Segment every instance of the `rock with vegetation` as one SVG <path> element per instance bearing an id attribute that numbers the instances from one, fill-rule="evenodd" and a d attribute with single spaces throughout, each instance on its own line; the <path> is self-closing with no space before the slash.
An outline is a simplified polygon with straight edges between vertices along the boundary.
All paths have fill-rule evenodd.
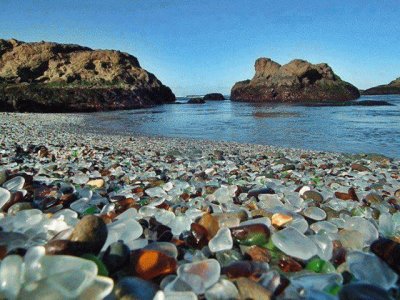
<path id="1" fill-rule="evenodd" d="M 396 94 L 400 94 L 400 77 L 387 84 L 388 85 L 381 85 L 367 89 L 362 92 L 363 95 L 379 95 Z"/>
<path id="2" fill-rule="evenodd" d="M 136 57 L 119 51 L 111 50 L 93 50 L 84 46 L 47 42 L 27 43 L 15 40 L 0 40 L 0 111 L 62 112 L 110 110 L 139 108 L 157 104 L 175 102 L 175 97 L 170 88 L 165 86 L 152 74 L 141 67 Z"/>
<path id="3" fill-rule="evenodd" d="M 234 85 L 231 91 L 231 100 L 237 101 L 258 102 L 319 102 L 324 101 L 328 102 L 345 101 L 357 99 L 360 95 L 358 89 L 354 86 L 342 80 L 333 71 L 330 66 L 324 63 L 318 64 L 312 64 L 306 61 L 297 59 L 292 61 L 285 65 L 281 65 L 267 58 L 258 58 L 255 63 L 255 76 L 250 80 L 238 82 Z"/>
<path id="4" fill-rule="evenodd" d="M 209 93 L 211 94 L 207 94 L 202 98 L 205 100 L 225 100 L 225 98 L 222 94 L 218 93 Z"/>

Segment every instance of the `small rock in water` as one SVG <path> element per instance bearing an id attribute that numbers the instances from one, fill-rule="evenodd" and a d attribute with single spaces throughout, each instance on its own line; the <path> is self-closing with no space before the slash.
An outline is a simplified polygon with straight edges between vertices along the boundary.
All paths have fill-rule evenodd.
<path id="1" fill-rule="evenodd" d="M 272 241 L 276 247 L 286 254 L 300 259 L 306 260 L 317 254 L 317 248 L 315 244 L 306 236 L 293 228 L 289 227 L 272 234 Z"/>
<path id="2" fill-rule="evenodd" d="M 233 244 L 233 240 L 229 228 L 221 228 L 217 233 L 209 242 L 209 247 L 212 252 L 215 252 L 232 249 Z"/>

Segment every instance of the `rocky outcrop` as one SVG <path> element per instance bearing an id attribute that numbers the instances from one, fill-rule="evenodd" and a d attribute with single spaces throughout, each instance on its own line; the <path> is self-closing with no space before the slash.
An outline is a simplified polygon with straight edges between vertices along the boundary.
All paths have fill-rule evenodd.
<path id="1" fill-rule="evenodd" d="M 380 85 L 363 91 L 362 94 L 365 95 L 379 95 L 396 94 L 400 94 L 400 77 L 386 85 Z"/>
<path id="2" fill-rule="evenodd" d="M 207 94 L 202 98 L 205 100 L 225 100 L 225 98 L 222 94 L 218 93 L 209 93 L 211 94 Z"/>
<path id="3" fill-rule="evenodd" d="M 0 110 L 5 111 L 63 112 L 111 110 L 138 108 L 157 104 L 175 102 L 175 97 L 171 90 L 165 86 L 152 74 L 143 69 L 135 57 L 123 52 L 111 50 L 95 50 L 77 45 L 61 44 L 48 42 L 26 43 L 15 40 L 0 40 Z"/>
<path id="4" fill-rule="evenodd" d="M 318 64 L 312 64 L 303 60 L 294 60 L 287 64 L 282 66 L 268 58 L 258 58 L 255 64 L 255 76 L 250 80 L 238 82 L 234 85 L 231 91 L 231 100 L 237 101 L 260 102 L 318 102 L 346 101 L 356 99 L 360 96 L 358 89 L 349 83 L 341 80 L 333 71 L 330 66 L 324 63 Z"/>

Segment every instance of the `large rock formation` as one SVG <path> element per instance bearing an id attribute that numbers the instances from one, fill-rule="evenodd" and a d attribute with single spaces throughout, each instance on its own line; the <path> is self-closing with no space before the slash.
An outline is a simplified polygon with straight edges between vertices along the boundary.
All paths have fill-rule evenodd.
<path id="1" fill-rule="evenodd" d="M 15 40 L 0 40 L 0 111 L 21 111 L 50 112 L 93 111 L 137 108 L 175 101 L 175 97 L 171 90 L 165 86 L 152 74 L 141 68 L 137 59 L 129 54 L 111 50 L 95 50 L 77 45 L 62 44 L 46 42 L 26 43 Z"/>
<path id="2" fill-rule="evenodd" d="M 282 66 L 268 58 L 258 58 L 255 63 L 255 76 L 250 80 L 238 82 L 234 85 L 231 91 L 231 100 L 239 101 L 260 102 L 300 102 L 333 101 L 344 101 L 356 99 L 360 96 L 358 89 L 349 83 L 343 81 L 334 73 L 329 65 L 323 63 L 315 65 L 303 60 L 294 60 L 287 64 Z"/>
<path id="3" fill-rule="evenodd" d="M 400 94 L 400 77 L 386 85 L 381 85 L 374 87 L 373 87 L 362 92 L 363 95 L 377 95 L 396 94 Z"/>
<path id="4" fill-rule="evenodd" d="M 217 100 L 225 100 L 225 97 L 220 93 L 208 93 L 210 94 L 206 94 L 203 98 L 205 100 L 212 100 L 210 101 Z"/>

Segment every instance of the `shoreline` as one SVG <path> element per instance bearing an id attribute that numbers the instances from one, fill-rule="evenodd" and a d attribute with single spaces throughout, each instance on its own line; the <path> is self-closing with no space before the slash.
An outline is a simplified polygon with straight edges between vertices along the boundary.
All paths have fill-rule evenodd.
<path id="1" fill-rule="evenodd" d="M 98 127 L 90 121 L 92 113 L 29 113 L 7 112 L 0 112 L 0 122 L 1 130 L 8 134 L 18 127 L 12 123 L 16 122 L 20 125 L 29 127 L 30 134 L 33 134 L 32 138 L 43 139 L 42 144 L 46 138 L 43 134 L 43 130 L 46 130 L 46 134 L 51 134 L 52 137 L 59 141 L 60 136 L 55 132 L 62 131 L 63 138 L 68 137 L 64 142 L 70 141 L 70 139 L 83 142 L 86 138 L 92 142 L 94 138 L 99 142 L 109 142 L 110 140 L 128 143 L 135 141 L 144 142 L 150 141 L 170 147 L 180 144 L 181 145 L 188 144 L 198 147 L 203 148 L 207 146 L 224 148 L 229 151 L 232 146 L 238 149 L 246 149 L 254 152 L 271 151 L 301 153 L 305 153 L 315 155 L 330 155 L 346 157 L 365 156 L 380 156 L 395 161 L 400 161 L 400 158 L 394 157 L 372 152 L 368 153 L 354 152 L 356 153 L 318 150 L 288 147 L 284 147 L 254 143 L 245 143 L 230 141 L 191 138 L 171 137 L 159 135 L 136 135 L 130 132 L 125 134 L 118 132 L 117 128 L 114 129 L 102 127 Z M 22 133 L 19 133 L 15 138 L 29 138 Z M 0 136 L 0 141 L 5 139 Z"/>

